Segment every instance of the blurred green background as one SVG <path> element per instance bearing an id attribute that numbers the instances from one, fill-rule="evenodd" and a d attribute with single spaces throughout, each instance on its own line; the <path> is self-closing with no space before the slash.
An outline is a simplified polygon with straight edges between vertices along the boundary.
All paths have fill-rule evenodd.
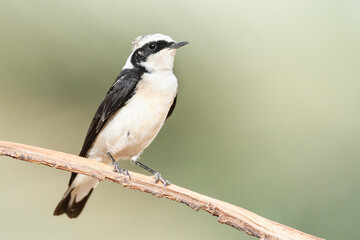
<path id="1" fill-rule="evenodd" d="M 178 41 L 188 40 L 190 44 L 178 51 L 174 70 L 180 84 L 178 103 L 173 115 L 167 122 L 156 139 L 142 156 L 142 161 L 160 172 L 173 183 L 248 209 L 260 215 L 317 236 L 333 239 L 355 239 L 359 236 L 360 168 L 360 1 L 176 1 L 20 1 L 0 0 L 0 139 L 33 145 L 75 154 L 79 153 L 89 124 L 99 104 L 130 54 L 131 43 L 137 35 L 160 32 L 171 36 Z M 51 215 L 66 188 L 70 173 L 7 158 L 1 156 L 0 193 L 0 239 L 7 239 L 169 239 L 255 239 L 230 227 L 217 223 L 217 219 L 202 211 L 196 212 L 183 205 L 135 191 L 130 191 L 110 182 L 102 182 L 91 197 L 82 215 L 76 220 Z M 122 163 L 127 169 L 145 173 L 127 162 Z"/>

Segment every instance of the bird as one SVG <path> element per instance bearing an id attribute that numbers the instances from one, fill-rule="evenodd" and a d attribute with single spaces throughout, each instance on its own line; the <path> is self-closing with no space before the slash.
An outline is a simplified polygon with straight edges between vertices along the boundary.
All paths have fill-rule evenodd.
<path id="1" fill-rule="evenodd" d="M 177 49 L 187 44 L 188 41 L 176 42 L 169 36 L 157 33 L 137 37 L 132 43 L 132 51 L 120 73 L 111 86 L 97 110 L 93 118 L 87 133 L 79 156 L 114 166 L 114 171 L 131 177 L 126 169 L 121 168 L 118 163 L 119 160 L 129 160 L 134 164 L 143 168 L 154 175 L 155 183 L 162 182 L 165 186 L 171 183 L 162 177 L 160 173 L 139 162 L 139 156 L 152 142 L 162 127 L 166 119 L 172 115 L 176 104 L 178 91 L 178 81 L 173 72 L 174 60 Z M 54 216 L 65 214 L 70 218 L 78 217 L 99 181 L 93 177 L 72 173 L 67 189 L 54 211 Z"/>

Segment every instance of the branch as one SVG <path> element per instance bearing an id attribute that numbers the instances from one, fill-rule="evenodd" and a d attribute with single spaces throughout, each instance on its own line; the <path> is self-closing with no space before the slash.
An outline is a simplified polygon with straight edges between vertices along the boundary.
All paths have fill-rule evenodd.
<path id="1" fill-rule="evenodd" d="M 114 172 L 111 166 L 73 155 L 55 151 L 22 144 L 0 141 L 0 155 L 8 156 L 14 158 L 30 162 L 49 166 L 55 168 L 91 176 L 100 180 L 110 180 L 116 183 L 120 183 L 123 187 L 149 193 L 156 196 L 173 200 L 187 205 L 197 211 L 200 209 L 204 210 L 217 217 L 219 222 L 230 226 L 263 240 L 267 239 L 288 240 L 321 240 L 321 239 L 299 231 L 287 226 L 271 221 L 242 208 L 213 198 L 208 197 L 173 184 L 165 187 L 163 184 L 154 184 L 153 178 L 137 173 L 131 172 L 131 182 L 129 178 Z"/>

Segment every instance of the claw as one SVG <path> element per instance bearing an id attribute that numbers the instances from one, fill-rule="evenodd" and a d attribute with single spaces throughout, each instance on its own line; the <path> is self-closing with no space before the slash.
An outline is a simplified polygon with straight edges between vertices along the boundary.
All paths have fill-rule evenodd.
<path id="1" fill-rule="evenodd" d="M 129 177 L 129 180 L 131 180 L 131 177 L 127 169 L 121 169 L 123 170 L 123 174 Z"/>
<path id="2" fill-rule="evenodd" d="M 157 172 L 157 174 L 156 172 L 154 176 L 155 178 L 155 184 L 159 182 L 160 180 L 164 185 L 165 186 L 170 185 L 171 183 L 171 182 L 163 178 L 159 172 Z"/>
<path id="3" fill-rule="evenodd" d="M 113 172 L 119 172 L 117 173 L 122 174 L 129 177 L 130 181 L 131 179 L 131 177 L 127 169 L 124 169 L 120 168 L 119 164 L 117 162 L 113 162 L 112 164 L 114 167 Z"/>

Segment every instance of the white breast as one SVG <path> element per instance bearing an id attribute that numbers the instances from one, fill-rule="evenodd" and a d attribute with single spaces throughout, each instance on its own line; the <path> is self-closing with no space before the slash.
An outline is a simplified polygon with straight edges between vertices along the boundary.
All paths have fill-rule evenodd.
<path id="1" fill-rule="evenodd" d="M 163 125 L 169 110 L 177 93 L 178 84 L 175 75 L 170 71 L 147 74 L 143 74 L 143 79 L 138 83 L 136 91 L 133 97 L 128 101 L 126 105 L 114 114 L 108 121 L 99 134 L 89 152 L 89 158 L 99 161 L 106 162 L 111 162 L 105 154 L 109 152 L 114 156 L 115 160 L 124 159 L 128 159 L 139 156 L 142 152 L 153 140 Z"/>

